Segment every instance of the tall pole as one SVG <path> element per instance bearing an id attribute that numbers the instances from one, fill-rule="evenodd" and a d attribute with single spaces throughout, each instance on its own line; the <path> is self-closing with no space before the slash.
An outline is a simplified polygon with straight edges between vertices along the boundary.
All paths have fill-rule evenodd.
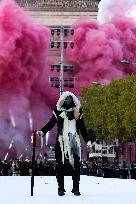
<path id="1" fill-rule="evenodd" d="M 32 162 L 32 170 L 31 183 L 31 196 L 33 196 L 34 180 L 35 166 L 35 147 L 33 147 L 33 151 Z"/>
<path id="2" fill-rule="evenodd" d="M 63 69 L 64 65 L 63 67 L 64 63 L 64 55 L 63 57 L 64 51 L 64 44 L 63 43 L 64 39 L 63 41 L 64 33 L 64 28 L 65 27 L 61 26 L 60 33 L 61 48 L 61 59 L 60 66 L 61 64 L 60 77 L 60 96 L 63 92 L 64 86 L 64 76 Z"/>
<path id="3" fill-rule="evenodd" d="M 35 169 L 35 154 L 36 140 L 36 131 L 33 131 L 32 133 L 31 140 L 33 152 L 32 159 L 32 168 L 31 183 L 31 196 L 33 196 L 34 181 Z"/>

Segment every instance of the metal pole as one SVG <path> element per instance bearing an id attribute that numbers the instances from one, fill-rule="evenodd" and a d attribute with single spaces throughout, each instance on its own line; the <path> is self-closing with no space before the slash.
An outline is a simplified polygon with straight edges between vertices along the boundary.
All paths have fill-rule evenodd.
<path id="1" fill-rule="evenodd" d="M 33 150 L 32 161 L 32 170 L 31 183 L 31 196 L 33 196 L 34 181 L 35 167 L 35 154 L 36 140 L 36 131 L 33 131 L 31 138 L 33 140 L 31 141 Z"/>
<path id="2" fill-rule="evenodd" d="M 31 183 L 31 196 L 33 196 L 34 180 L 34 176 L 35 168 L 35 146 L 33 149 L 32 163 L 32 170 Z"/>
<path id="3" fill-rule="evenodd" d="M 60 77 L 60 96 L 63 92 L 64 84 L 64 75 L 63 71 L 64 63 L 64 55 L 63 57 L 64 51 L 64 45 L 63 41 L 64 33 L 64 28 L 62 25 L 60 29 L 60 34 L 61 48 L 61 59 L 60 66 L 61 64 Z"/>

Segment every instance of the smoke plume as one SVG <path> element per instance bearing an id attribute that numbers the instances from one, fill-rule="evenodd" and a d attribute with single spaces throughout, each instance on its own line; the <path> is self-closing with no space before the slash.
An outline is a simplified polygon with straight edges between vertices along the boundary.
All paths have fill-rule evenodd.
<path id="1" fill-rule="evenodd" d="M 52 98 L 55 99 L 54 95 L 50 96 L 49 93 L 53 90 L 49 87 L 48 78 L 49 72 L 47 60 L 50 36 L 50 30 L 44 26 L 36 25 L 34 23 L 26 14 L 21 8 L 12 1 L 6 0 L 0 3 L 0 128 L 1 156 L 3 147 L 7 150 L 12 140 L 16 146 L 18 150 L 21 154 L 24 149 L 29 143 L 31 146 L 30 139 L 31 135 L 30 124 L 30 112 L 32 119 L 31 123 L 31 127 L 33 123 L 33 129 L 40 128 L 48 118 L 51 112 L 51 108 L 53 105 Z M 15 122 L 13 124 L 13 117 Z"/>
<path id="2" fill-rule="evenodd" d="M 125 64 L 127 65 L 121 63 L 122 60 L 127 60 L 131 62 L 136 62 L 136 23 L 135 19 L 127 17 L 126 14 L 131 13 L 132 9 L 136 5 L 134 0 L 130 2 L 130 0 L 121 1 L 113 0 L 110 1 L 102 0 L 99 6 L 100 9 L 98 18 L 105 22 L 100 24 L 98 21 L 91 21 L 82 17 L 73 25 L 75 32 L 73 39 L 74 45 L 75 45 L 73 49 L 67 49 L 66 54 L 67 60 L 75 66 L 75 71 L 74 75 L 76 78 L 76 89 L 75 91 L 78 95 L 78 92 L 81 86 L 89 86 L 94 81 L 98 81 L 102 84 L 107 84 L 113 79 L 119 79 L 128 75 L 129 74 L 136 74 L 136 66 L 133 64 Z M 124 6 L 122 10 L 122 5 Z"/>

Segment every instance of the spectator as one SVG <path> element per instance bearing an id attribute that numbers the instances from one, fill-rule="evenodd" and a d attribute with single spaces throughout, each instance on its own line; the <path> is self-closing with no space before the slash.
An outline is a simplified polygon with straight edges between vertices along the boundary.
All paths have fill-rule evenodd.
<path id="1" fill-rule="evenodd" d="M 130 175 L 131 173 L 131 179 L 135 179 L 136 181 L 136 161 L 133 161 L 131 164 Z"/>
<path id="2" fill-rule="evenodd" d="M 129 175 L 127 166 L 125 161 L 123 161 L 123 164 L 121 168 L 121 177 L 122 179 L 126 179 L 129 178 Z"/>

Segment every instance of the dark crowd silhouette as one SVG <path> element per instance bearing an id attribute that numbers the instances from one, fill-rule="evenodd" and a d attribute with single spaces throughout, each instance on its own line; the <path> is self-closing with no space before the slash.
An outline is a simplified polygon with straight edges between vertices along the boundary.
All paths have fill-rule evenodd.
<path id="1" fill-rule="evenodd" d="M 124 160 L 122 164 L 119 165 L 117 162 L 110 162 L 107 160 L 103 161 L 100 159 L 95 158 L 97 159 L 82 160 L 81 162 L 80 169 L 80 174 L 83 175 L 94 176 L 99 177 L 110 178 L 131 179 L 136 179 L 136 161 L 134 161 L 130 164 L 128 165 Z M 30 176 L 32 173 L 32 163 L 31 159 L 27 158 L 20 158 L 22 159 L 7 160 L 3 160 L 3 162 L 0 158 L 0 176 Z M 37 157 L 35 161 L 35 176 L 55 176 L 56 174 L 56 164 L 55 160 L 47 160 L 46 158 L 42 159 Z M 67 161 L 65 165 L 65 176 L 69 176 L 72 175 L 72 168 L 68 161 Z"/>

